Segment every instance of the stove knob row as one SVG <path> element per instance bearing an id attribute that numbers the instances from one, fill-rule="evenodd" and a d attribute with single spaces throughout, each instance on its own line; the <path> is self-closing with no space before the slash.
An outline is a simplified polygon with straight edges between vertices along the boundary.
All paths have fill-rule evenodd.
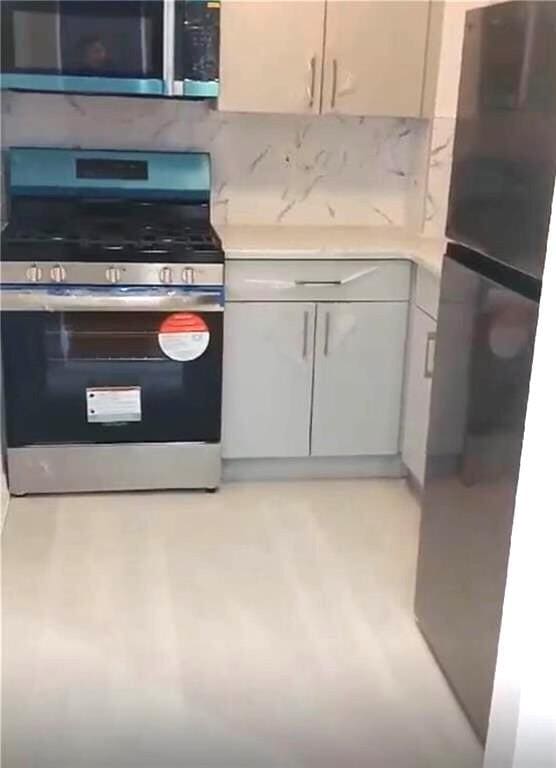
<path id="1" fill-rule="evenodd" d="M 107 281 L 113 284 L 115 284 L 119 282 L 121 278 L 121 273 L 119 267 L 111 266 L 106 269 L 105 276 Z"/>

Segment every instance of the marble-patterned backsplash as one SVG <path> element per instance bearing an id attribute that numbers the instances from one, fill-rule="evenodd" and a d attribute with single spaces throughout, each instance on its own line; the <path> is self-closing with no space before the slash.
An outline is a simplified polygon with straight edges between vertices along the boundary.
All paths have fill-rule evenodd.
<path id="1" fill-rule="evenodd" d="M 215 222 L 232 224 L 351 225 L 421 228 L 419 197 L 422 193 L 422 160 L 428 125 L 423 121 L 386 118 L 311 117 L 220 113 L 204 104 L 161 100 L 40 94 L 8 93 L 3 96 L 3 145 L 108 148 L 199 150 L 211 152 L 213 173 L 213 218 Z"/>
<path id="2" fill-rule="evenodd" d="M 430 148 L 428 166 L 423 233 L 427 236 L 434 237 L 440 237 L 444 235 L 447 216 L 454 139 L 456 122 L 454 118 L 445 118 L 437 117 L 432 122 Z"/>

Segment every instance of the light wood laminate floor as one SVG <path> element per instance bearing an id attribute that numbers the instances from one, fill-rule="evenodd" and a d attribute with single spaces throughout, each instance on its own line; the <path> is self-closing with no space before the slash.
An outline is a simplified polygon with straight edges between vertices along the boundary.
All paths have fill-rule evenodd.
<path id="1" fill-rule="evenodd" d="M 483 755 L 414 624 L 412 606 L 419 516 L 417 507 L 401 480 L 230 484 L 215 495 L 195 493 L 117 494 L 13 499 L 3 535 L 3 768 L 354 768 L 479 768 Z"/>

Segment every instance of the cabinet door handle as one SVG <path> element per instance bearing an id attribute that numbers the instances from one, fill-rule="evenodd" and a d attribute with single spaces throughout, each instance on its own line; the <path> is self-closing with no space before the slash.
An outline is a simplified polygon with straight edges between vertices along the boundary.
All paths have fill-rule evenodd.
<path id="1" fill-rule="evenodd" d="M 433 375 L 434 363 L 434 346 L 436 339 L 436 333 L 430 331 L 427 335 L 425 353 L 424 376 L 427 379 L 431 379 Z M 431 362 L 431 349 L 433 350 L 432 363 Z"/>
<path id="2" fill-rule="evenodd" d="M 309 100 L 308 104 L 310 109 L 312 109 L 314 105 L 315 97 L 316 75 L 316 57 L 314 54 L 310 62 L 310 81 L 309 96 Z"/>
<path id="3" fill-rule="evenodd" d="M 302 356 L 303 360 L 307 360 L 308 350 L 309 324 L 310 315 L 309 311 L 304 311 L 303 330 L 303 339 Z"/>
<path id="4" fill-rule="evenodd" d="M 338 62 L 336 58 L 334 58 L 332 64 L 332 84 L 331 105 L 331 109 L 335 109 L 336 103 L 337 91 L 338 69 Z"/>
<path id="5" fill-rule="evenodd" d="M 325 323 L 324 346 L 324 357 L 328 356 L 329 352 L 330 327 L 331 321 L 331 314 L 328 310 L 325 315 Z"/>

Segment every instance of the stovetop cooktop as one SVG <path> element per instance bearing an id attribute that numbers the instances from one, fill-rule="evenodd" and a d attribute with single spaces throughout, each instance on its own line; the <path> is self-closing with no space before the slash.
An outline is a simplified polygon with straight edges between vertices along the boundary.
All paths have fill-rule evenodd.
<path id="1" fill-rule="evenodd" d="M 79 206 L 53 206 L 51 201 L 44 201 L 44 209 L 38 216 L 36 211 L 19 211 L 2 233 L 2 261 L 105 261 L 109 259 L 130 262 L 223 262 L 223 253 L 219 237 L 206 217 L 195 216 L 183 206 L 112 204 L 109 216 L 107 203 L 102 209 Z"/>
<path id="2" fill-rule="evenodd" d="M 161 282 L 171 282 L 186 274 L 185 282 L 190 283 L 203 276 L 189 269 L 188 265 L 222 265 L 224 256 L 220 240 L 210 222 L 210 159 L 206 153 L 141 152 L 118 150 L 76 150 L 49 148 L 12 148 L 9 153 L 9 182 L 10 200 L 9 223 L 2 233 L 2 258 L 5 272 L 16 282 L 21 279 L 36 283 L 99 280 L 103 274 L 109 282 L 118 282 L 138 273 L 138 281 L 145 272 L 131 266 L 145 267 L 149 275 L 157 265 Z M 79 264 L 87 268 L 80 271 Z"/>

